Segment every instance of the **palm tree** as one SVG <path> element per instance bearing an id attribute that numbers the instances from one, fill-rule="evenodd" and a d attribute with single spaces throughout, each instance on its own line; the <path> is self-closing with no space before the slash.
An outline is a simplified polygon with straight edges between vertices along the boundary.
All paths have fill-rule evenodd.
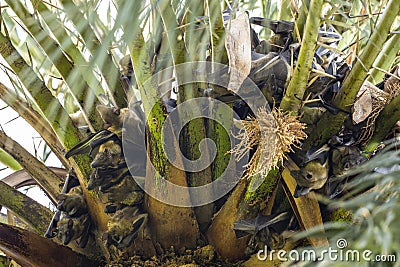
<path id="1" fill-rule="evenodd" d="M 391 0 L 381 3 L 357 1 L 330 3 L 328 9 L 321 0 L 304 1 L 303 5 L 291 6 L 291 12 L 268 1 L 234 2 L 230 4 L 214 1 L 70 1 L 43 1 L 3 0 L 0 45 L 4 72 L 11 83 L 0 83 L 0 98 L 13 109 L 36 130 L 64 166 L 64 170 L 50 168 L 28 152 L 11 137 L 0 131 L 1 162 L 14 169 L 23 168 L 24 178 L 16 175 L 0 183 L 0 203 L 26 224 L 30 230 L 0 223 L 0 249 L 22 265 L 58 266 L 73 265 L 99 265 L 112 261 L 122 262 L 132 255 L 150 257 L 162 249 L 195 249 L 200 242 L 211 244 L 222 258 L 232 261 L 243 259 L 251 236 L 236 238 L 234 222 L 253 218 L 261 213 L 269 215 L 278 202 L 293 211 L 301 229 L 308 230 L 323 223 L 320 206 L 314 192 L 299 198 L 292 197 L 297 184 L 288 169 L 277 159 L 274 165 L 265 159 L 266 153 L 260 152 L 258 159 L 269 164 L 234 184 L 232 192 L 221 199 L 193 206 L 173 203 L 192 203 L 196 197 L 189 189 L 215 182 L 228 169 L 237 164 L 232 154 L 229 132 L 233 124 L 232 112 L 219 105 L 214 106 L 215 111 L 228 125 L 228 131 L 219 123 L 203 118 L 188 121 L 172 140 L 173 160 L 164 153 L 165 138 L 162 127 L 169 124 L 166 103 L 171 100 L 169 89 L 175 87 L 178 104 L 200 97 L 212 97 L 207 92 L 217 93 L 219 99 L 232 93 L 203 81 L 180 82 L 194 74 L 181 66 L 204 67 L 200 64 L 183 65 L 190 62 L 207 61 L 213 63 L 211 74 L 217 72 L 216 63 L 224 64 L 241 71 L 234 78 L 221 67 L 219 79 L 227 81 L 226 87 L 232 88 L 235 82 L 240 85 L 256 75 L 249 55 L 251 50 L 249 20 L 236 9 L 261 7 L 264 18 L 294 20 L 294 26 L 283 33 L 300 42 L 296 66 L 288 64 L 285 92 L 275 117 L 277 125 L 296 125 L 296 131 L 279 135 L 279 140 L 293 139 L 286 146 L 277 145 L 273 154 L 280 160 L 304 134 L 296 117 L 302 113 L 307 90 L 324 73 L 312 71 L 315 48 L 328 46 L 319 39 L 319 29 L 323 24 L 337 27 L 343 36 L 338 48 L 327 48 L 344 55 L 353 68 L 346 75 L 331 103 L 339 113 L 325 112 L 316 124 L 308 123 L 308 136 L 301 148 L 306 151 L 313 146 L 322 146 L 341 129 L 365 81 L 381 82 L 385 75 L 397 76 L 389 71 L 398 63 L 399 35 L 392 32 L 393 25 L 398 19 L 399 1 Z M 140 221 L 106 213 L 107 195 L 86 189 L 90 176 L 95 173 L 93 159 L 84 153 L 66 157 L 65 153 L 81 142 L 94 141 L 93 136 L 81 130 L 82 120 L 88 131 L 102 137 L 125 139 L 120 118 L 136 108 L 140 98 L 146 116 L 145 143 L 148 156 L 144 188 L 146 193 Z M 37 184 L 55 205 L 58 201 L 69 170 L 73 170 L 81 186 L 91 223 L 89 244 L 82 248 L 71 242 L 67 248 L 54 239 L 42 239 L 54 214 L 47 208 L 16 190 L 22 184 Z M 377 113 L 374 122 L 375 130 L 364 144 L 366 151 L 374 151 L 400 117 L 397 106 L 400 96 L 394 95 Z M 134 224 L 140 222 L 140 232 L 128 250 L 105 242 L 112 224 Z M 213 163 L 196 172 L 190 172 L 182 159 L 196 160 L 202 157 L 201 142 L 206 136 L 214 140 L 217 149 Z M 327 238 L 307 237 L 312 246 L 328 245 Z M 181 194 L 175 194 L 165 181 L 185 187 Z M 204 109 L 200 102 L 190 102 L 193 111 Z M 119 121 L 106 119 L 110 111 Z M 260 36 L 271 36 L 270 32 L 263 29 Z M 209 197 L 215 191 L 206 191 L 202 197 Z M 185 119 L 186 111 L 179 110 L 179 116 Z M 162 196 L 168 196 L 170 203 L 162 202 Z M 267 99 L 269 91 L 261 90 Z M 222 10 L 228 7 L 230 14 Z M 260 69 L 269 62 L 265 60 Z"/>

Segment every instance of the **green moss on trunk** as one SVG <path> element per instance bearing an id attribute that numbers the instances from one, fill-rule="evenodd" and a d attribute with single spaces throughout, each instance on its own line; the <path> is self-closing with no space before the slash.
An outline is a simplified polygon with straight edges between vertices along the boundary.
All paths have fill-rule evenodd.
<path id="1" fill-rule="evenodd" d="M 4 206 L 13 212 L 26 223 L 33 228 L 36 233 L 43 235 L 46 231 L 49 223 L 53 215 L 51 211 L 30 198 L 9 186 L 3 182 L 0 181 L 0 205 Z"/>

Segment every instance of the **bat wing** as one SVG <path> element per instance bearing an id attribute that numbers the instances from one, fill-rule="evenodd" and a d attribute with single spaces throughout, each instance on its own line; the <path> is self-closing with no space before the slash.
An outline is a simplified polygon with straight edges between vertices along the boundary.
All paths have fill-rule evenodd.
<path id="1" fill-rule="evenodd" d="M 116 134 L 110 131 L 106 130 L 101 130 L 98 135 L 96 135 L 94 139 L 93 137 L 89 144 L 91 148 L 93 148 L 99 146 L 104 143 L 110 140 L 113 140 L 117 142 L 120 142 L 119 139 Z"/>
<path id="2" fill-rule="evenodd" d="M 290 215 L 288 211 L 276 214 L 273 214 L 269 216 L 259 216 L 257 217 L 258 221 L 258 229 L 260 230 L 264 228 L 282 221 L 286 220 L 290 218 Z"/>
<path id="3" fill-rule="evenodd" d="M 61 215 L 61 211 L 57 211 L 54 215 L 52 219 L 44 236 L 47 238 L 54 238 L 57 234 L 57 223 L 59 222 Z"/>
<path id="4" fill-rule="evenodd" d="M 130 246 L 134 240 L 135 239 L 136 239 L 138 235 L 140 230 L 142 229 L 145 224 L 147 220 L 147 214 L 142 214 L 138 216 L 138 218 L 134 221 L 133 225 L 133 229 L 131 233 L 125 237 L 123 237 L 121 241 L 118 245 L 117 247 L 120 248 L 122 248 Z"/>
<path id="5" fill-rule="evenodd" d="M 234 222 L 234 227 L 236 238 L 238 239 L 242 237 L 246 236 L 250 234 L 252 235 L 255 233 L 256 229 L 256 224 L 255 219 L 251 219 L 247 220 L 244 219 Z"/>
<path id="6" fill-rule="evenodd" d="M 72 169 L 71 169 L 66 177 L 63 188 L 61 192 L 63 194 L 65 194 L 69 192 L 71 188 L 72 188 L 79 185 L 79 181 L 76 177 Z"/>
<path id="7" fill-rule="evenodd" d="M 107 141 L 115 135 L 115 134 L 107 130 L 102 130 L 98 132 L 93 134 L 92 134 L 88 137 L 82 141 L 77 144 L 64 154 L 67 159 L 72 156 L 80 154 L 87 154 L 91 152 L 93 148 L 98 146 Z"/>
<path id="8" fill-rule="evenodd" d="M 294 23 L 292 22 L 281 20 L 274 20 L 258 17 L 252 17 L 249 19 L 250 23 L 264 27 L 265 27 L 271 30 L 276 34 L 285 33 L 289 33 L 293 32 L 294 28 Z"/>
<path id="9" fill-rule="evenodd" d="M 303 163 L 305 164 L 311 161 L 316 159 L 320 159 L 321 163 L 322 164 L 323 164 L 327 161 L 329 152 L 330 149 L 328 145 L 327 146 L 326 144 L 321 147 L 317 148 L 318 147 L 314 147 L 307 151 L 306 156 L 306 161 Z"/>

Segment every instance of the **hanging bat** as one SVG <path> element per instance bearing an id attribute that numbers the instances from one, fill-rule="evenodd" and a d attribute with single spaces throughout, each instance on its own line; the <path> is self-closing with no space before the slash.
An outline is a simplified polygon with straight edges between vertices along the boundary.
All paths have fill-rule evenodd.
<path id="1" fill-rule="evenodd" d="M 58 197 L 59 201 L 58 206 L 57 204 L 57 209 L 64 212 L 69 216 L 73 217 L 77 217 L 87 212 L 87 206 L 85 200 L 83 196 L 81 187 L 79 186 L 75 186 L 77 187 L 72 188 L 68 193 L 62 194 Z"/>
<path id="2" fill-rule="evenodd" d="M 294 194 L 295 198 L 308 194 L 311 190 L 315 189 L 319 189 L 323 187 L 327 181 L 328 175 L 328 159 L 322 165 L 320 159 L 314 159 L 298 170 L 291 171 L 291 174 L 296 181 L 297 185 Z"/>
<path id="3" fill-rule="evenodd" d="M 92 169 L 93 168 L 102 168 L 115 167 L 122 161 L 124 161 L 122 151 L 121 143 L 119 139 L 112 139 L 102 144 L 98 147 L 98 150 L 91 164 Z"/>
<path id="4" fill-rule="evenodd" d="M 86 187 L 88 190 L 92 190 L 98 187 L 105 186 L 107 186 L 107 183 L 110 183 L 110 181 L 113 181 L 113 177 L 118 177 L 122 169 L 126 169 L 127 167 L 126 163 L 124 162 L 123 162 L 112 168 L 98 168 L 94 169 L 90 175 L 90 177 L 88 183 Z"/>
<path id="5" fill-rule="evenodd" d="M 120 183 L 112 187 L 107 190 L 108 201 L 115 204 L 130 205 L 130 206 L 138 204 L 142 202 L 144 198 L 144 194 L 140 187 L 136 183 L 132 176 L 128 175 L 129 176 L 124 177 Z"/>
<path id="6" fill-rule="evenodd" d="M 64 245 L 68 245 L 72 241 L 80 239 L 78 245 L 82 248 L 86 246 L 88 240 L 89 234 L 90 221 L 87 214 L 81 215 L 80 217 L 74 218 L 70 217 L 64 213 L 62 213 L 61 218 L 57 226 L 57 235 L 58 237 Z"/>
<path id="7" fill-rule="evenodd" d="M 140 137 L 144 136 L 144 128 L 145 116 L 140 106 L 141 102 L 139 101 L 131 104 L 129 108 L 125 108 L 119 109 L 103 105 L 98 105 L 96 108 L 100 115 L 105 125 L 109 131 L 113 132 L 121 138 L 123 128 L 133 131 L 136 135 Z"/>
<path id="8" fill-rule="evenodd" d="M 118 248 L 122 248 L 129 247 L 137 236 L 139 232 L 147 222 L 147 213 L 141 213 L 137 207 L 128 207 L 118 210 L 108 223 L 108 230 L 103 237 L 107 246 L 115 245 Z"/>
<path id="9" fill-rule="evenodd" d="M 130 175 L 130 172 L 128 168 L 126 167 L 124 168 L 122 168 L 117 171 L 116 172 L 106 176 L 105 180 L 104 178 L 104 182 L 99 188 L 102 193 L 106 192 L 112 187 L 120 183 L 126 176 Z"/>

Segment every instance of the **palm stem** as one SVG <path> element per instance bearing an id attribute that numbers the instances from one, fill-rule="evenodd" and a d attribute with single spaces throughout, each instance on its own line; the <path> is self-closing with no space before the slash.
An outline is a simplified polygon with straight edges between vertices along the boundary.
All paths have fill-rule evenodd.
<path id="1" fill-rule="evenodd" d="M 47 194 L 54 204 L 60 191 L 59 185 L 62 181 L 55 173 L 48 168 L 41 162 L 33 156 L 27 151 L 19 144 L 15 141 L 9 137 L 2 131 L 0 131 L 0 148 L 12 156 L 15 160 L 19 162 L 22 167 L 28 171 L 31 176 L 35 179 L 38 184 Z"/>
<path id="2" fill-rule="evenodd" d="M 22 169 L 21 165 L 12 157 L 7 153 L 4 151 L 0 149 L 0 162 L 4 165 L 8 167 L 12 170 L 17 171 Z"/>
<path id="3" fill-rule="evenodd" d="M 373 65 L 375 67 L 389 71 L 396 57 L 396 55 L 400 49 L 400 34 L 395 34 L 385 43 L 383 47 L 381 52 L 380 52 Z M 371 82 L 376 84 L 377 83 L 383 80 L 385 73 L 375 68 L 373 68 L 370 75 L 368 79 Z"/>
<path id="4" fill-rule="evenodd" d="M 41 115 L 25 102 L 16 95 L 11 92 L 7 87 L 0 83 L 0 98 L 12 108 L 27 122 L 40 134 L 43 139 L 49 146 L 64 166 L 67 167 L 69 166 L 69 162 L 65 159 L 63 151 L 64 151 L 64 146 L 59 139 L 52 129 L 48 121 L 44 119 Z M 70 147 L 74 141 L 72 138 L 67 141 L 72 141 Z M 78 136 L 73 136 L 74 139 Z M 70 143 L 66 142 L 67 146 Z M 73 132 L 69 133 L 73 135 Z"/>
<path id="5" fill-rule="evenodd" d="M 53 214 L 50 210 L 18 191 L 19 190 L 14 189 L 5 183 L 0 180 L 0 205 L 4 206 L 11 211 L 17 215 L 17 217 L 21 219 L 37 233 L 43 235 L 46 231 Z"/>
<path id="6" fill-rule="evenodd" d="M 380 113 L 375 122 L 375 127 L 373 135 L 368 143 L 365 147 L 364 150 L 368 152 L 373 152 L 385 138 L 396 123 L 396 122 L 400 120 L 400 95 L 399 95 L 393 99 Z"/>
<path id="7" fill-rule="evenodd" d="M 307 86 L 308 78 L 314 56 L 314 51 L 316 47 L 318 35 L 318 30 L 320 26 L 320 19 L 323 2 L 322 0 L 312 0 L 310 4 L 310 9 L 307 18 L 301 46 L 297 63 L 295 70 L 282 101 L 280 107 L 282 110 L 296 112 L 300 109 L 302 99 Z"/>
<path id="8" fill-rule="evenodd" d="M 66 247 L 59 245 L 52 241 L 29 231 L 15 227 L 3 224 L 0 224 L 0 249 L 13 258 L 16 262 L 22 266 L 50 266 L 54 267 L 73 266 L 85 266 L 89 267 L 100 266 L 99 262 L 88 258 L 81 254 L 77 253 Z"/>

